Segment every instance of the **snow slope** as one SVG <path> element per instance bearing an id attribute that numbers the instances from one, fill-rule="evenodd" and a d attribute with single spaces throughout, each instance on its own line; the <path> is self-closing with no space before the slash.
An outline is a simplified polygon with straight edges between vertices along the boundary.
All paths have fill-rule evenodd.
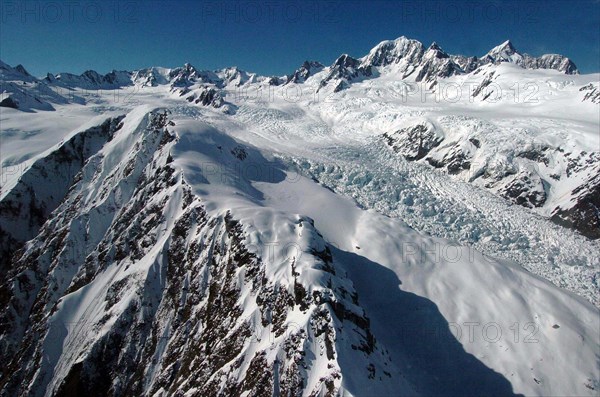
<path id="1" fill-rule="evenodd" d="M 178 69 L 154 68 L 105 76 L 92 74 L 31 81 L 70 95 L 47 101 L 51 109 L 0 107 L 0 152 L 2 164 L 0 211 L 3 257 L 0 302 L 1 395 L 221 395 L 225 396 L 518 395 L 597 395 L 600 386 L 599 243 L 576 231 L 590 224 L 585 205 L 594 205 L 599 160 L 598 105 L 588 96 L 599 76 L 577 74 L 558 58 L 534 62 L 505 45 L 491 52 L 497 57 L 465 71 L 463 59 L 443 55 L 441 49 L 402 38 L 378 45 L 364 58 L 341 57 L 330 67 L 309 61 L 288 78 L 262 77 L 233 68 L 212 72 L 200 71 L 187 64 Z M 7 80 L 29 82 L 21 69 L 5 66 Z M 551 221 L 557 210 L 575 225 L 570 229 Z M 449 96 L 458 87 L 459 99 Z"/>

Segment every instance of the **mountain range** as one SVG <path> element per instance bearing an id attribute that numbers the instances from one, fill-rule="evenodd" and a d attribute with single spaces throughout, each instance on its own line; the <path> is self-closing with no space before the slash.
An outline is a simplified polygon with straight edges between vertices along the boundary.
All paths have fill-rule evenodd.
<path id="1" fill-rule="evenodd" d="M 262 76 L 232 67 L 209 72 L 188 64 L 175 68 L 153 67 L 131 71 L 63 73 L 36 78 L 23 67 L 0 63 L 0 286 L 0 396 L 392 396 L 597 395 L 600 317 L 600 74 L 580 74 L 572 60 L 556 53 L 536 57 L 518 52 L 509 40 L 480 57 L 447 54 L 440 46 L 402 37 L 380 43 L 359 59 L 344 53 L 329 65 L 309 59 L 287 76 Z"/>

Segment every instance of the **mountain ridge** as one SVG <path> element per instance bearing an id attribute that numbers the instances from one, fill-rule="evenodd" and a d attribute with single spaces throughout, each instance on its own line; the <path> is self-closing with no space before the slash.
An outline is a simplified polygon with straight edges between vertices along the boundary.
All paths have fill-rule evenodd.
<path id="1" fill-rule="evenodd" d="M 546 54 L 536 57 L 519 53 L 509 39 L 493 48 L 482 57 L 448 54 L 434 41 L 426 50 L 422 42 L 402 36 L 394 40 L 384 40 L 371 49 L 368 54 L 359 59 L 364 70 L 371 66 L 386 66 L 406 61 L 406 69 L 420 67 L 419 63 L 429 50 L 444 58 L 450 58 L 453 65 L 443 72 L 438 72 L 438 77 L 448 77 L 455 73 L 470 73 L 479 67 L 488 63 L 498 63 L 505 62 L 514 63 L 526 69 L 553 69 L 568 74 L 578 74 L 577 66 L 568 58 L 558 54 Z M 124 70 L 113 70 L 103 75 L 93 70 L 87 70 L 79 75 L 69 73 L 49 74 L 40 80 L 50 83 L 62 83 L 69 87 L 110 89 L 132 84 L 157 84 L 156 78 L 165 77 L 175 78 L 180 82 L 212 74 L 225 81 L 232 77 L 226 74 L 235 71 L 239 74 L 249 74 L 234 66 L 215 70 L 200 70 L 187 63 L 183 67 L 169 68 L 156 66 L 128 71 Z M 301 67 L 292 73 L 284 76 L 271 76 L 271 78 L 284 79 L 283 83 L 302 82 L 308 77 L 307 68 L 323 68 L 322 64 L 317 61 L 305 61 Z M 21 64 L 13 68 L 0 61 L 0 70 L 17 71 L 25 76 L 32 77 Z M 334 67 L 340 58 L 351 55 L 343 54 L 330 66 Z M 240 80 L 240 85 L 248 81 L 249 75 Z M 250 73 L 257 78 L 265 79 L 269 77 Z M 185 76 L 185 70 L 193 71 Z M 162 84 L 166 84 L 169 80 L 163 80 Z M 468 66 L 464 60 L 469 60 Z"/>

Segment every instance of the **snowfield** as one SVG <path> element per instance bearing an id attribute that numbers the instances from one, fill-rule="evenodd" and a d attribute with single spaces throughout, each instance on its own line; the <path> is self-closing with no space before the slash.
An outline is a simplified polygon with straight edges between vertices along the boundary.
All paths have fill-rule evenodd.
<path id="1" fill-rule="evenodd" d="M 331 67 L 307 62 L 291 77 L 264 77 L 231 68 L 213 72 L 199 71 L 189 65 L 109 74 L 59 75 L 36 80 L 21 69 L 0 64 L 3 81 L 13 84 L 1 94 L 0 121 L 0 239 L 2 254 L 0 309 L 0 394 L 45 396 L 93 393 L 104 395 L 343 396 L 483 396 L 487 395 L 596 396 L 600 388 L 600 247 L 597 200 L 600 183 L 600 106 L 589 93 L 597 86 L 600 75 L 579 75 L 569 59 L 556 55 L 535 58 L 517 53 L 508 41 L 468 66 L 465 60 L 402 38 L 381 43 L 363 58 L 340 57 Z"/>

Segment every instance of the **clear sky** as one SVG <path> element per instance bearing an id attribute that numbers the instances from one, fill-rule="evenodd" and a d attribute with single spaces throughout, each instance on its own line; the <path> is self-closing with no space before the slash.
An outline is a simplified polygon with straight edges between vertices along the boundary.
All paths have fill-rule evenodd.
<path id="1" fill-rule="evenodd" d="M 78 74 L 92 68 L 104 74 L 112 69 L 129 70 L 150 66 L 178 67 L 187 61 L 201 69 L 215 69 L 234 65 L 246 70 L 265 75 L 288 75 L 307 59 L 330 64 L 343 52 L 359 58 L 382 40 L 396 38 L 402 35 L 420 40 L 427 46 L 435 40 L 446 52 L 480 56 L 508 38 L 519 51 L 537 55 L 545 53 L 561 53 L 571 58 L 583 73 L 600 72 L 600 0 L 518 1 L 429 1 L 316 1 L 306 0 L 226 1 L 176 1 L 128 0 L 86 1 L 82 0 L 42 1 L 0 0 L 0 59 L 14 66 L 20 63 L 36 76 L 66 71 Z"/>

